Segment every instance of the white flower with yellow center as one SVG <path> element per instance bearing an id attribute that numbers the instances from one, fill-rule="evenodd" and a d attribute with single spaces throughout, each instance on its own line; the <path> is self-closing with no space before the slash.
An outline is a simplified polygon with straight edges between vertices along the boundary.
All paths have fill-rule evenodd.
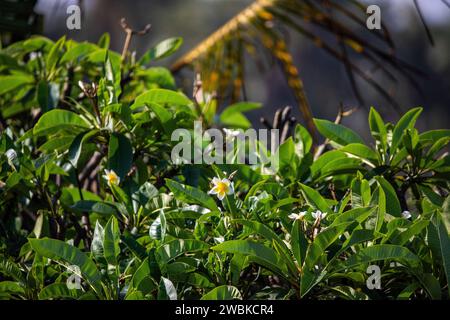
<path id="1" fill-rule="evenodd" d="M 105 175 L 103 175 L 103 177 L 107 182 L 110 187 L 112 186 L 110 185 L 119 185 L 120 181 L 120 177 L 112 170 L 105 169 Z"/>
<path id="2" fill-rule="evenodd" d="M 307 212 L 305 211 L 303 211 L 298 214 L 294 213 L 291 214 L 287 217 L 290 218 L 292 220 L 303 220 L 303 219 L 305 216 Z"/>
<path id="3" fill-rule="evenodd" d="M 314 212 L 312 212 L 312 217 L 317 220 L 318 219 L 322 220 L 326 217 L 327 213 L 323 213 L 319 210 L 318 210 Z"/>
<path id="4" fill-rule="evenodd" d="M 222 179 L 215 177 L 212 181 L 213 186 L 209 192 L 208 193 L 208 194 L 217 195 L 217 196 L 219 200 L 223 200 L 226 195 L 230 195 L 234 193 L 234 187 L 232 182 L 226 178 Z"/>

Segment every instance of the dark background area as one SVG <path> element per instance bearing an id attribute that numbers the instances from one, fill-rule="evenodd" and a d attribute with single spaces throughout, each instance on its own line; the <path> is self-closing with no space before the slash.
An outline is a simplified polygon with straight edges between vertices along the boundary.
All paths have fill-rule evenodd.
<path id="1" fill-rule="evenodd" d="M 124 16 L 131 25 L 138 29 L 148 23 L 152 24 L 151 32 L 143 37 L 134 38 L 131 48 L 137 51 L 138 56 L 163 39 L 170 37 L 179 36 L 184 38 L 184 44 L 174 56 L 164 60 L 159 64 L 167 67 L 233 16 L 253 1 L 249 0 L 139 0 L 131 1 L 109 0 L 94 0 L 82 1 L 82 28 L 78 31 L 71 31 L 66 28 L 66 9 L 71 4 L 78 4 L 78 1 L 39 0 L 35 10 L 44 16 L 44 35 L 54 40 L 65 34 L 70 38 L 81 41 L 85 40 L 96 42 L 105 31 L 111 34 L 111 48 L 121 52 L 125 36 L 118 21 Z M 405 78 L 399 78 L 397 83 L 385 83 L 404 111 L 422 105 L 425 109 L 418 123 L 419 130 L 443 128 L 449 128 L 450 90 L 450 9 L 439 0 L 418 0 L 435 41 L 434 47 L 429 42 L 412 0 L 372 0 L 365 3 L 379 5 L 382 10 L 382 21 L 389 29 L 397 49 L 398 56 L 427 73 L 426 77 L 415 77 L 424 94 L 420 94 Z M 350 86 L 344 66 L 316 47 L 308 40 L 297 34 L 291 34 L 289 41 L 290 48 L 305 85 L 306 91 L 314 116 L 334 120 L 340 103 L 347 107 L 356 106 L 356 100 Z M 259 119 L 261 115 L 270 115 L 277 108 L 287 105 L 297 106 L 296 101 L 277 65 L 269 68 L 262 75 L 252 62 L 247 65 L 247 99 L 251 101 L 262 102 L 265 108 L 247 114 L 256 127 L 260 126 Z M 366 102 L 360 110 L 344 120 L 344 124 L 353 128 L 364 136 L 368 135 L 367 115 L 370 106 L 375 106 L 387 121 L 396 121 L 399 117 L 390 104 L 371 88 L 361 81 L 357 81 Z M 193 74 L 186 70 L 177 75 L 178 84 L 183 87 L 192 82 Z M 366 34 L 371 31 L 366 29 L 357 31 Z M 374 72 L 367 68 L 365 72 Z"/>

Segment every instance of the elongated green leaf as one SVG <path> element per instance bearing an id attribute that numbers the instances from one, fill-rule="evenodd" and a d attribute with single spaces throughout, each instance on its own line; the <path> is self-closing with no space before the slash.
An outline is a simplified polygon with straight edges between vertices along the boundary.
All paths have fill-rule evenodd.
<path id="1" fill-rule="evenodd" d="M 93 287 L 97 294 L 101 294 L 101 288 L 100 284 L 101 276 L 94 262 L 84 253 L 77 248 L 59 240 L 45 238 L 41 239 L 29 239 L 30 245 L 38 254 L 51 259 L 59 261 L 63 261 L 71 265 L 75 265 L 79 267 L 82 274 L 81 276 Z"/>
<path id="2" fill-rule="evenodd" d="M 135 101 L 130 108 L 133 110 L 137 108 L 145 105 L 149 105 L 155 103 L 163 106 L 166 105 L 176 105 L 187 106 L 193 103 L 185 96 L 181 93 L 175 91 L 164 89 L 152 89 L 138 96 Z"/>
<path id="3" fill-rule="evenodd" d="M 39 120 L 36 124 L 33 129 L 33 135 L 38 136 L 53 134 L 61 130 L 65 130 L 73 135 L 81 131 L 89 128 L 89 124 L 85 121 L 77 114 L 67 110 L 55 109 L 43 114 Z"/>
<path id="4" fill-rule="evenodd" d="M 299 266 L 302 266 L 305 259 L 308 246 L 308 241 L 304 233 L 301 229 L 301 222 L 300 220 L 296 220 L 293 224 L 291 234 L 291 245 L 293 254 Z"/>
<path id="5" fill-rule="evenodd" d="M 355 143 L 364 144 L 364 140 L 357 134 L 352 130 L 341 125 L 332 122 L 327 120 L 318 119 L 314 119 L 314 122 L 319 132 L 325 137 L 334 142 L 340 145 L 344 146 L 348 144 Z"/>
<path id="6" fill-rule="evenodd" d="M 175 181 L 170 179 L 166 179 L 166 183 L 168 187 L 174 194 L 177 199 L 183 201 L 187 203 L 193 203 L 201 205 L 213 211 L 218 211 L 218 207 L 213 199 L 201 190 L 191 186 L 181 184 Z"/>
<path id="7" fill-rule="evenodd" d="M 63 53 L 62 50 L 65 44 L 66 37 L 64 36 L 58 40 L 52 47 L 46 59 L 46 67 L 48 74 L 52 74 L 61 58 Z"/>
<path id="8" fill-rule="evenodd" d="M 286 245 L 275 232 L 268 227 L 262 223 L 255 221 L 246 220 L 242 219 L 232 220 L 250 228 L 271 242 L 274 242 L 278 245 L 275 247 L 281 249 L 281 253 L 284 257 L 284 261 L 291 271 L 295 274 L 297 273 L 297 269 L 292 259 L 291 253 L 289 249 Z"/>
<path id="9" fill-rule="evenodd" d="M 303 184 L 300 184 L 300 185 L 309 204 L 319 210 L 323 212 L 330 212 L 329 206 L 328 205 L 326 201 L 320 194 L 320 193 L 313 189 Z"/>
<path id="10" fill-rule="evenodd" d="M 103 227 L 97 219 L 96 223 L 92 240 L 91 245 L 91 252 L 95 259 L 100 259 L 104 257 L 103 243 L 104 235 L 104 229 Z"/>
<path id="11" fill-rule="evenodd" d="M 439 247 L 442 260 L 447 280 L 447 289 L 450 295 L 450 239 L 449 234 L 439 214 L 435 214 L 432 219 L 432 224 L 439 240 Z"/>
<path id="12" fill-rule="evenodd" d="M 242 298 L 241 294 L 237 288 L 233 286 L 224 285 L 215 288 L 210 291 L 209 292 L 202 296 L 201 300 L 241 300 Z"/>
<path id="13" fill-rule="evenodd" d="M 325 250 L 334 242 L 338 239 L 338 238 L 344 231 L 352 222 L 345 222 L 327 228 L 319 233 L 314 240 L 309 246 L 306 255 L 305 262 L 304 264 L 307 270 L 312 270 L 317 261 L 321 256 L 325 254 Z"/>
<path id="14" fill-rule="evenodd" d="M 177 51 L 183 42 L 182 38 L 177 37 L 175 38 L 170 38 L 163 41 L 158 44 L 145 53 L 138 62 L 139 65 L 145 65 L 152 61 L 156 61 L 157 60 L 162 59 L 172 54 Z"/>
<path id="15" fill-rule="evenodd" d="M 147 257 L 141 264 L 138 268 L 133 275 L 129 286 L 129 290 L 128 295 L 135 291 L 139 291 L 145 294 L 149 293 L 157 287 L 156 283 L 152 277 L 151 265 Z"/>
<path id="16" fill-rule="evenodd" d="M 367 207 L 365 208 L 358 208 L 352 209 L 341 214 L 336 217 L 332 224 L 332 226 L 347 222 L 356 222 L 361 223 L 367 219 L 377 208 L 375 207 Z"/>
<path id="17" fill-rule="evenodd" d="M 163 245 L 157 249 L 157 257 L 159 260 L 161 265 L 167 264 L 170 261 L 174 259 L 187 252 L 195 252 L 207 250 L 209 249 L 209 245 L 206 243 L 198 240 L 190 239 L 175 239 Z"/>
<path id="18" fill-rule="evenodd" d="M 396 194 L 395 190 L 389 182 L 384 178 L 380 176 L 378 176 L 374 178 L 378 181 L 379 185 L 383 190 L 385 195 L 386 201 L 386 212 L 394 216 L 399 217 L 401 216 L 401 208 L 400 203 Z"/>
<path id="19" fill-rule="evenodd" d="M 2 95 L 10 91 L 25 85 L 33 83 L 33 78 L 25 75 L 10 75 L 8 76 L 0 76 L 0 95 Z"/>
<path id="20" fill-rule="evenodd" d="M 282 276 L 285 276 L 287 271 L 285 263 L 281 260 L 279 255 L 272 249 L 260 243 L 255 242 L 248 240 L 230 240 L 217 245 L 210 249 L 217 251 L 222 251 L 237 254 L 246 255 L 250 256 L 252 260 L 261 265 L 277 273 Z"/>
<path id="21" fill-rule="evenodd" d="M 386 127 L 381 117 L 377 111 L 376 112 L 375 108 L 371 107 L 370 109 L 369 116 L 369 124 L 372 136 L 374 137 L 376 141 L 379 141 L 381 145 L 385 153 L 387 149 L 387 132 Z"/>
<path id="22" fill-rule="evenodd" d="M 60 62 L 63 63 L 67 62 L 76 63 L 83 59 L 85 56 L 99 49 L 96 45 L 90 43 L 84 42 L 85 43 L 80 43 L 76 45 L 70 49 L 66 52 L 64 54 L 62 57 Z"/>
<path id="23" fill-rule="evenodd" d="M 385 244 L 381 244 L 379 245 L 375 245 L 361 249 L 355 254 L 351 256 L 343 263 L 341 265 L 337 270 L 347 269 L 364 264 L 373 262 L 378 261 L 384 261 L 388 259 L 396 260 L 409 266 L 414 269 L 420 268 L 421 262 L 419 258 L 415 255 L 408 249 L 402 246 Z"/>
<path id="24" fill-rule="evenodd" d="M 90 200 L 80 200 L 82 201 L 78 201 L 73 205 L 70 208 L 77 212 L 92 212 L 101 214 L 109 216 L 110 215 L 115 215 L 117 212 L 114 206 L 111 205 L 105 202 Z"/>
<path id="25" fill-rule="evenodd" d="M 392 138 L 391 153 L 394 153 L 397 148 L 400 144 L 405 133 L 407 129 L 409 129 L 413 128 L 418 117 L 422 111 L 422 108 L 415 108 L 410 110 L 404 115 L 402 117 L 394 128 Z"/>
<path id="26" fill-rule="evenodd" d="M 128 138 L 122 134 L 118 133 L 113 133 L 110 137 L 108 151 L 108 167 L 113 170 L 122 180 L 129 171 L 132 165 L 133 157 L 133 150 L 130 142 Z"/>
<path id="27" fill-rule="evenodd" d="M 403 245 L 409 241 L 413 236 L 417 235 L 423 230 L 427 227 L 430 221 L 426 220 L 418 220 L 408 227 L 407 230 L 403 231 L 390 241 L 393 244 L 399 245 Z"/>
<path id="28" fill-rule="evenodd" d="M 54 283 L 45 287 L 40 291 L 38 296 L 39 300 L 62 299 L 66 298 L 73 299 L 77 299 L 80 295 L 80 290 L 73 289 L 69 289 L 66 283 Z"/>
<path id="29" fill-rule="evenodd" d="M 111 217 L 106 225 L 104 229 L 103 248 L 104 256 L 107 262 L 112 265 L 116 266 L 118 263 L 117 259 L 120 253 L 120 249 L 119 245 L 120 239 L 120 232 L 117 220 L 115 217 Z"/>
<path id="30" fill-rule="evenodd" d="M 17 282 L 9 281 L 1 281 L 0 284 L 0 293 L 19 294 L 24 294 L 25 292 L 24 288 L 18 283 Z"/>
<path id="31" fill-rule="evenodd" d="M 347 145 L 340 149 L 343 152 L 345 152 L 353 155 L 366 162 L 370 162 L 370 163 L 375 165 L 378 164 L 378 157 L 376 152 L 369 147 L 363 144 L 356 143 L 352 143 Z"/>
<path id="32" fill-rule="evenodd" d="M 177 300 L 177 294 L 176 289 L 172 282 L 168 279 L 164 277 L 161 277 L 158 294 L 158 300 Z"/>

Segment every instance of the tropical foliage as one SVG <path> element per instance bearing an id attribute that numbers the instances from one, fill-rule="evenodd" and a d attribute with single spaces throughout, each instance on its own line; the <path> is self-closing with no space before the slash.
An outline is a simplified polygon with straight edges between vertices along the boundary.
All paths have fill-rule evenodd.
<path id="1" fill-rule="evenodd" d="M 255 103 L 240 103 L 229 106 L 218 114 L 216 101 L 199 89 L 194 101 L 177 90 L 172 74 L 162 67 L 147 67 L 150 63 L 175 51 L 181 40 L 175 38 L 164 41 L 138 59 L 131 56 L 122 57 L 109 49 L 109 37 L 105 34 L 97 44 L 61 39 L 55 42 L 42 37 L 35 37 L 14 44 L 0 51 L 0 297 L 4 299 L 207 299 L 448 299 L 450 274 L 449 157 L 445 150 L 450 140 L 450 130 L 436 130 L 420 133 L 414 127 L 422 108 L 410 109 L 396 124 L 386 123 L 373 107 L 368 119 L 372 140 L 367 142 L 351 129 L 330 121 L 314 119 L 315 125 L 325 140 L 325 147 L 316 147 L 310 134 L 301 124 L 296 126 L 294 135 L 285 140 L 278 150 L 279 166 L 271 175 L 263 166 L 228 164 L 221 165 L 179 164 L 171 162 L 172 133 L 177 127 L 193 131 L 193 120 L 200 120 L 205 127 L 249 128 L 244 112 L 260 107 Z M 381 289 L 371 290 L 367 286 L 367 267 L 377 264 L 381 271 Z"/>

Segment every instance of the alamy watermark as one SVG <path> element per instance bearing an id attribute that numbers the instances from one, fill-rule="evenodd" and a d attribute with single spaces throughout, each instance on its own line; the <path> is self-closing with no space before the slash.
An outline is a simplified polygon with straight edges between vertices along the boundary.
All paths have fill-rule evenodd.
<path id="1" fill-rule="evenodd" d="M 277 172 L 279 162 L 278 149 L 280 142 L 278 129 L 258 129 L 236 130 L 211 128 L 203 131 L 202 122 L 195 120 L 193 134 L 191 130 L 183 129 L 175 129 L 170 137 L 173 142 L 178 142 L 172 150 L 171 155 L 171 159 L 174 164 L 244 164 L 253 166 L 260 166 L 272 172 Z"/>
<path id="2" fill-rule="evenodd" d="M 66 283 L 66 285 L 69 290 L 80 290 L 81 288 L 81 271 L 79 266 L 75 265 L 70 265 L 67 267 L 68 271 L 72 274 L 67 278 Z"/>
<path id="3" fill-rule="evenodd" d="M 375 265 L 369 265 L 366 271 L 367 274 L 370 274 L 366 282 L 367 288 L 370 290 L 377 289 L 377 290 L 381 289 L 381 270 L 379 266 Z"/>
<path id="4" fill-rule="evenodd" d="M 66 13 L 69 15 L 66 20 L 66 27 L 70 30 L 81 30 L 81 10 L 80 6 L 76 5 L 71 5 L 67 7 Z"/>
<path id="5" fill-rule="evenodd" d="M 366 21 L 366 25 L 369 30 L 375 30 L 373 29 L 380 30 L 381 28 L 381 10 L 379 6 L 375 5 L 371 5 L 367 7 L 366 13 L 370 15 L 367 19 Z"/>

